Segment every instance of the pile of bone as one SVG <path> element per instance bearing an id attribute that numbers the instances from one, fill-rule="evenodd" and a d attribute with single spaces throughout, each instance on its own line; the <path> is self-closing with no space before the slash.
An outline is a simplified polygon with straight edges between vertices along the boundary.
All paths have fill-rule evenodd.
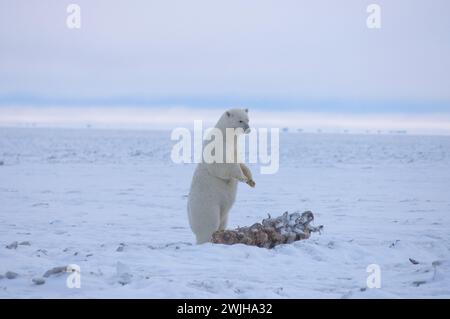
<path id="1" fill-rule="evenodd" d="M 233 244 L 244 244 L 267 248 L 272 248 L 278 245 L 291 243 L 299 240 L 308 239 L 312 232 L 319 232 L 323 229 L 323 225 L 315 227 L 310 224 L 314 220 L 314 216 L 311 211 L 307 211 L 301 214 L 297 212 L 290 214 L 286 212 L 279 217 L 273 218 L 270 215 L 260 223 L 256 223 L 249 227 L 240 227 L 234 230 L 226 230 L 216 231 L 212 236 L 212 242 L 216 243 L 232 245 Z"/>

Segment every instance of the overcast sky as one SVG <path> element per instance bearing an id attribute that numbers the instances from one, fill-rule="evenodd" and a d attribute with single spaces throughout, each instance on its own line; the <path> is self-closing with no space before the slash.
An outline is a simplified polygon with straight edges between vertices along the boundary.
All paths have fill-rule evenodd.
<path id="1" fill-rule="evenodd" d="M 430 111 L 450 111 L 450 0 L 397 0 L 393 1 L 333 0 L 215 0 L 105 1 L 93 0 L 50 1 L 44 0 L 0 0 L 0 100 L 3 104 L 25 97 L 55 99 L 60 101 L 127 98 L 139 100 L 162 98 L 182 104 L 185 96 L 194 99 L 229 99 L 234 102 L 270 99 L 282 101 L 294 100 L 325 101 L 390 101 L 389 107 L 407 110 L 409 102 L 427 105 Z M 366 25 L 367 7 L 371 2 L 381 5 L 381 29 L 368 29 Z M 81 6 L 81 30 L 66 27 L 67 7 L 72 2 Z M 376 110 L 376 103 L 368 106 Z"/>

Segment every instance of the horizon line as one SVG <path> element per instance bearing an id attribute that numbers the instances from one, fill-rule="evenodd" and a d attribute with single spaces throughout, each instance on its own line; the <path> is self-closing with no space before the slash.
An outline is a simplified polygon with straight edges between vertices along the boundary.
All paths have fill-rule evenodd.
<path id="1" fill-rule="evenodd" d="M 192 127 L 195 120 L 201 120 L 205 127 L 213 127 L 225 110 L 216 108 L 161 107 L 157 108 L 129 107 L 44 107 L 19 107 L 0 107 L 0 126 L 39 126 L 62 127 L 133 128 L 142 129 L 159 128 Z M 251 127 L 273 127 L 309 131 L 350 131 L 363 133 L 369 131 L 403 131 L 414 134 L 439 134 L 450 135 L 450 113 L 404 113 L 400 112 L 392 113 L 367 113 L 309 112 L 294 110 L 280 111 L 249 109 L 250 123 Z"/>

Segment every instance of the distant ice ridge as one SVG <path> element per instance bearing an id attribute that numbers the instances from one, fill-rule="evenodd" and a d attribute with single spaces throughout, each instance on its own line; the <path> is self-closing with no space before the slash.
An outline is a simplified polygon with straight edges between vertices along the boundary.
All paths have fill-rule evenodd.
<path id="1" fill-rule="evenodd" d="M 40 162 L 38 163 L 138 163 L 151 161 L 161 164 L 171 164 L 170 153 L 175 142 L 170 140 L 170 131 L 140 131 L 118 130 L 74 129 L 43 129 L 0 128 L 0 149 L 4 151 L 0 160 L 7 164 Z M 450 163 L 450 138 L 443 136 L 409 136 L 375 135 L 315 134 L 280 134 L 280 156 L 283 161 L 295 165 L 310 165 L 319 166 L 360 164 L 368 168 L 372 165 L 390 164 L 395 165 L 411 165 L 446 164 Z"/>
<path id="2" fill-rule="evenodd" d="M 192 128 L 194 120 L 201 120 L 210 126 L 214 125 L 216 120 L 224 112 L 223 108 L 190 107 L 179 105 L 174 105 L 169 107 L 103 106 L 41 106 L 37 107 L 29 106 L 0 106 L 0 126 L 15 127 L 101 128 L 118 129 L 172 129 L 176 127 Z M 373 134 L 384 133 L 402 133 L 428 135 L 450 135 L 450 112 L 432 113 L 397 113 L 393 112 L 377 113 L 314 112 L 291 109 L 280 110 L 276 107 L 259 109 L 250 107 L 251 119 L 251 125 L 255 127 L 267 127 L 288 128 L 305 132 L 350 133 L 362 134 L 369 132 Z"/>

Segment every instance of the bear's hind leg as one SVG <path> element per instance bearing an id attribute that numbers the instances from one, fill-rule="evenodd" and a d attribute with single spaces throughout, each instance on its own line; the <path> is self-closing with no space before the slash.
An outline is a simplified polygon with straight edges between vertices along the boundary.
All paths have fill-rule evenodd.
<path id="1" fill-rule="evenodd" d="M 225 230 L 227 225 L 228 220 L 228 216 L 229 210 L 225 211 L 222 211 L 220 217 L 220 224 L 218 230 Z"/>
<path id="2" fill-rule="evenodd" d="M 208 214 L 207 218 L 203 218 L 202 223 L 199 228 L 197 232 L 195 232 L 196 237 L 197 241 L 197 244 L 201 244 L 209 242 L 212 240 L 212 234 L 219 229 L 220 223 L 220 206 L 212 206 L 211 209 L 210 214 Z"/>

